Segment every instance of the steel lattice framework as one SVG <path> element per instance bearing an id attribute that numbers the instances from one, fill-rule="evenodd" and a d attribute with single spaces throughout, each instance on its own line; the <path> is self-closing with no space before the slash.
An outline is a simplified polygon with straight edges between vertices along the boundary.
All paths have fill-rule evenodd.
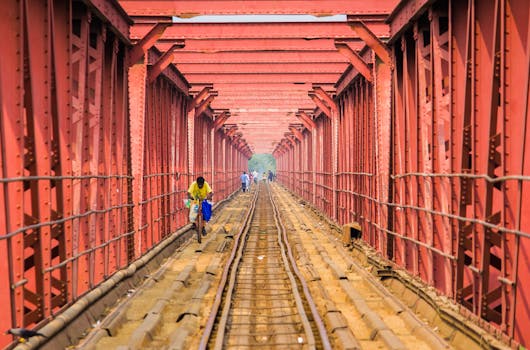
<path id="1" fill-rule="evenodd" d="M 530 324 L 530 290 L 523 288 L 529 276 L 530 222 L 530 135 L 530 8 L 528 0 L 293 0 L 279 1 L 217 0 L 4 0 L 0 17 L 3 52 L 0 68 L 0 296 L 11 309 L 0 317 L 2 328 L 41 326 L 51 321 L 58 312 L 75 303 L 188 223 L 182 200 L 189 182 L 200 174 L 209 179 L 219 200 L 228 196 L 239 188 L 238 176 L 253 153 L 273 153 L 278 165 L 278 180 L 339 224 L 355 228 L 369 245 L 388 262 L 387 278 L 393 270 L 405 270 L 459 304 L 459 312 L 513 345 L 530 343 L 526 330 Z M 188 18 L 204 15 L 300 14 L 318 16 L 345 14 L 348 20 L 331 22 L 199 23 L 175 21 L 173 17 Z M 0 347 L 12 340 L 0 334 Z"/>

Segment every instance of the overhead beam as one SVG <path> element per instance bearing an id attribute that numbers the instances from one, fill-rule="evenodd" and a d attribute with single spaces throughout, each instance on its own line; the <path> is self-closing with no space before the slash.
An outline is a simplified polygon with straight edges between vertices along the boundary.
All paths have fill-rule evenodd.
<path id="1" fill-rule="evenodd" d="M 251 7 L 247 0 L 206 0 L 196 1 L 174 0 L 152 0 L 148 1 L 128 0 L 120 0 L 119 2 L 130 16 L 175 16 L 186 18 L 203 15 L 222 15 L 226 14 L 235 15 L 245 15 L 254 14 L 258 15 L 271 14 L 275 15 L 284 14 L 296 14 L 322 16 L 327 16 L 341 14 L 354 14 L 358 15 L 373 14 L 389 14 L 399 1 L 395 0 L 379 0 L 375 1 L 353 0 L 286 0 L 279 6 L 278 1 L 264 0 L 253 2 Z"/>
<path id="2" fill-rule="evenodd" d="M 401 36 L 401 34 L 406 28 L 411 26 L 415 22 L 414 20 L 427 11 L 427 9 L 437 0 L 402 0 L 394 9 L 388 18 L 388 21 L 390 29 L 390 36 L 391 34 L 390 42 L 392 42 Z"/>
<path id="3" fill-rule="evenodd" d="M 242 52 L 261 52 L 269 57 L 277 52 L 316 51 L 335 51 L 334 39 L 321 39 L 309 40 L 297 38 L 298 39 L 281 39 L 272 38 L 268 39 L 210 39 L 198 40 L 190 39 L 186 39 L 186 47 L 181 51 L 186 52 L 200 52 L 204 53 L 231 52 L 237 51 Z M 351 46 L 355 50 L 360 50 L 365 46 L 365 42 L 360 39 L 345 39 Z M 161 51 L 165 52 L 173 44 L 173 40 L 165 42 L 159 41 L 156 46 Z"/>
<path id="4" fill-rule="evenodd" d="M 251 91 L 255 93 L 262 93 L 267 94 L 272 91 L 276 92 L 303 92 L 304 94 L 308 91 L 312 89 L 313 84 L 309 82 L 296 84 L 288 83 L 273 83 L 265 85 L 254 83 L 247 83 L 244 87 L 237 83 L 230 83 L 216 83 L 215 88 L 222 94 L 223 91 L 232 92 Z M 193 84 L 191 91 L 197 91 L 202 89 L 203 85 L 197 84 Z M 321 84 L 319 86 L 332 88 L 334 87 L 334 83 L 330 83 L 326 84 Z M 211 84 L 205 84 L 211 86 Z"/>
<path id="5" fill-rule="evenodd" d="M 212 88 L 211 84 L 210 86 L 205 86 L 191 101 L 188 105 L 188 112 L 195 108 L 206 96 L 210 91 Z"/>
<path id="6" fill-rule="evenodd" d="M 164 32 L 160 39 L 162 41 L 184 39 L 195 39 L 199 40 L 210 39 L 241 39 L 302 38 L 307 40 L 320 38 L 349 39 L 358 37 L 351 29 L 347 22 L 286 22 L 268 23 L 260 22 L 258 23 L 174 23 L 168 28 Z M 378 37 L 389 38 L 389 26 L 384 22 L 385 18 L 383 17 L 378 21 L 371 21 L 366 23 L 367 27 Z M 151 28 L 150 24 L 135 24 L 130 30 L 131 39 L 141 39 Z"/>
<path id="7" fill-rule="evenodd" d="M 213 63 L 220 64 L 247 63 L 270 63 L 271 61 L 269 54 L 257 51 L 235 52 L 223 52 L 205 53 L 180 51 L 174 53 L 175 63 L 180 64 L 192 63 L 197 64 Z M 344 56 L 336 51 L 284 51 L 274 53 L 274 63 L 280 63 L 343 63 L 348 61 Z"/>
<path id="8" fill-rule="evenodd" d="M 346 89 L 347 89 L 351 82 L 359 76 L 359 72 L 354 66 L 350 66 L 343 74 L 339 79 L 335 85 L 335 90 L 337 95 L 339 95 Z M 359 53 L 360 57 L 362 58 L 364 62 L 368 62 L 369 68 L 372 68 L 371 65 L 373 62 L 373 52 L 367 45 L 366 48 Z"/>
<path id="9" fill-rule="evenodd" d="M 337 105 L 331 96 L 319 86 L 314 86 L 314 91 L 316 95 L 320 97 L 332 110 L 337 111 Z"/>
<path id="10" fill-rule="evenodd" d="M 222 113 L 218 115 L 215 119 L 214 124 L 214 131 L 216 131 L 220 128 L 222 127 L 222 126 L 230 116 L 230 113 L 228 112 L 222 112 Z"/>
<path id="11" fill-rule="evenodd" d="M 149 48 L 153 46 L 170 24 L 168 23 L 158 23 L 151 28 L 132 48 L 129 53 L 129 63 L 134 64 L 138 62 L 142 58 Z M 169 50 L 169 46 L 166 50 L 162 50 L 165 52 Z M 170 47 L 174 45 L 173 43 Z"/>
<path id="12" fill-rule="evenodd" d="M 289 126 L 289 130 L 293 133 L 294 137 L 296 137 L 301 143 L 303 140 L 303 135 L 298 129 L 293 126 Z"/>
<path id="13" fill-rule="evenodd" d="M 353 30 L 359 35 L 366 44 L 366 45 L 370 47 L 383 62 L 393 68 L 393 63 L 390 51 L 385 43 L 384 43 L 362 22 L 353 18 L 352 20 L 348 15 L 348 22 Z"/>
<path id="14" fill-rule="evenodd" d="M 206 82 L 215 84 L 218 83 L 246 83 L 275 84 L 280 82 L 283 83 L 290 83 L 294 84 L 299 83 L 313 83 L 317 84 L 326 83 L 335 83 L 341 75 L 339 74 L 294 74 L 217 74 L 187 74 L 186 77 L 191 84 L 200 83 L 206 83 Z"/>
<path id="15" fill-rule="evenodd" d="M 148 80 L 151 84 L 162 72 L 166 68 L 172 63 L 173 59 L 173 52 L 175 49 L 184 47 L 184 42 L 178 44 L 174 44 L 170 49 L 161 56 L 158 60 L 150 69 L 148 75 Z"/>
<path id="16" fill-rule="evenodd" d="M 130 27 L 134 22 L 117 2 L 111 2 L 104 0 L 90 0 L 90 6 L 95 8 L 98 12 L 102 14 L 103 18 L 112 19 L 108 24 L 114 28 L 116 33 L 119 35 L 124 42 L 129 43 Z"/>
<path id="17" fill-rule="evenodd" d="M 263 112 L 275 112 L 270 109 L 277 109 L 278 112 L 285 111 L 292 111 L 294 107 L 297 110 L 303 108 L 310 108 L 311 103 L 311 99 L 308 98 L 303 100 L 299 99 L 290 100 L 286 98 L 286 99 L 269 100 L 263 99 L 259 100 L 247 99 L 218 99 L 216 104 L 215 109 L 256 109 L 256 105 L 259 105 L 259 109 Z"/>
<path id="18" fill-rule="evenodd" d="M 183 74 L 195 74 L 199 73 L 206 74 L 236 74 L 267 73 L 265 74 L 277 73 L 281 74 L 286 73 L 331 73 L 342 74 L 347 67 L 347 63 L 318 63 L 314 64 L 310 63 L 263 63 L 219 64 L 182 64 L 178 63 L 177 67 Z"/>
<path id="19" fill-rule="evenodd" d="M 303 111 L 299 111 L 296 115 L 307 129 L 310 131 L 314 130 L 316 127 L 316 125 L 312 118 Z"/>
<path id="20" fill-rule="evenodd" d="M 219 93 L 220 97 L 226 100 L 246 100 L 269 101 L 273 101 L 289 99 L 304 100 L 308 99 L 307 94 L 308 91 L 293 91 L 295 92 L 287 91 L 281 91 L 277 92 L 273 91 L 263 92 L 262 93 L 251 91 L 230 91 L 228 92 L 224 91 Z"/>
<path id="21" fill-rule="evenodd" d="M 217 95 L 216 93 L 212 93 L 203 101 L 196 107 L 196 116 L 198 116 L 205 112 Z"/>
<path id="22" fill-rule="evenodd" d="M 367 81 L 372 82 L 373 80 L 372 72 L 368 64 L 364 61 L 362 57 L 349 47 L 347 43 L 341 42 L 335 42 L 335 46 L 339 52 L 347 58 L 353 66 Z"/>
<path id="23" fill-rule="evenodd" d="M 331 119 L 332 117 L 331 109 L 321 100 L 313 93 L 309 93 L 310 98 L 313 100 L 316 105 L 327 117 Z"/>

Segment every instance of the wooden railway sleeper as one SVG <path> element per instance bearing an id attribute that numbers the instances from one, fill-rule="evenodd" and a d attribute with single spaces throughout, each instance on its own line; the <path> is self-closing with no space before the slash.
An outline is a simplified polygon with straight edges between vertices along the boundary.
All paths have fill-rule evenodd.
<path id="1" fill-rule="evenodd" d="M 184 287 L 188 280 L 191 273 L 196 267 L 193 265 L 188 265 L 175 279 L 175 280 L 171 286 L 155 304 L 146 315 L 142 323 L 132 334 L 129 340 L 128 346 L 126 348 L 130 350 L 134 350 L 141 349 L 148 338 L 153 339 L 156 330 L 162 320 L 162 314 L 168 303 L 181 288 Z"/>

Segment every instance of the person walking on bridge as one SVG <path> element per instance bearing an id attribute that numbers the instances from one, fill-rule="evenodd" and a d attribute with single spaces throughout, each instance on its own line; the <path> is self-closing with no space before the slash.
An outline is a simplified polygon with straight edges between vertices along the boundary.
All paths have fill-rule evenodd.
<path id="1" fill-rule="evenodd" d="M 242 192 L 246 192 L 248 187 L 248 185 L 250 181 L 248 174 L 244 171 L 240 177 L 242 189 Z"/>

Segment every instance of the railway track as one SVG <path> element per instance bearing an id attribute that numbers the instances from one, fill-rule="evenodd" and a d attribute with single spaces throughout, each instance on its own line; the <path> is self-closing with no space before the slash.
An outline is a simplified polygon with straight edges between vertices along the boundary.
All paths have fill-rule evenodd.
<path id="1" fill-rule="evenodd" d="M 380 281 L 355 261 L 326 223 L 305 207 L 303 203 L 278 186 L 262 183 L 249 193 L 240 193 L 215 214 L 209 228 L 210 232 L 201 245 L 193 237 L 176 251 L 159 269 L 146 276 L 146 282 L 127 296 L 94 327 L 77 348 L 130 350 L 141 349 L 174 350 L 183 349 L 400 349 L 480 349 L 470 341 L 447 342 L 429 320 L 417 316 L 402 302 L 384 288 Z"/>
<path id="2" fill-rule="evenodd" d="M 282 349 L 331 349 L 327 332 L 301 274 L 292 255 L 285 230 L 279 219 L 278 212 L 269 193 L 268 186 L 261 184 L 251 208 L 252 220 L 239 238 L 236 252 L 225 269 L 226 273 L 218 291 L 216 301 L 201 340 L 200 348 L 221 349 L 225 348 L 244 349 L 253 348 Z"/>

